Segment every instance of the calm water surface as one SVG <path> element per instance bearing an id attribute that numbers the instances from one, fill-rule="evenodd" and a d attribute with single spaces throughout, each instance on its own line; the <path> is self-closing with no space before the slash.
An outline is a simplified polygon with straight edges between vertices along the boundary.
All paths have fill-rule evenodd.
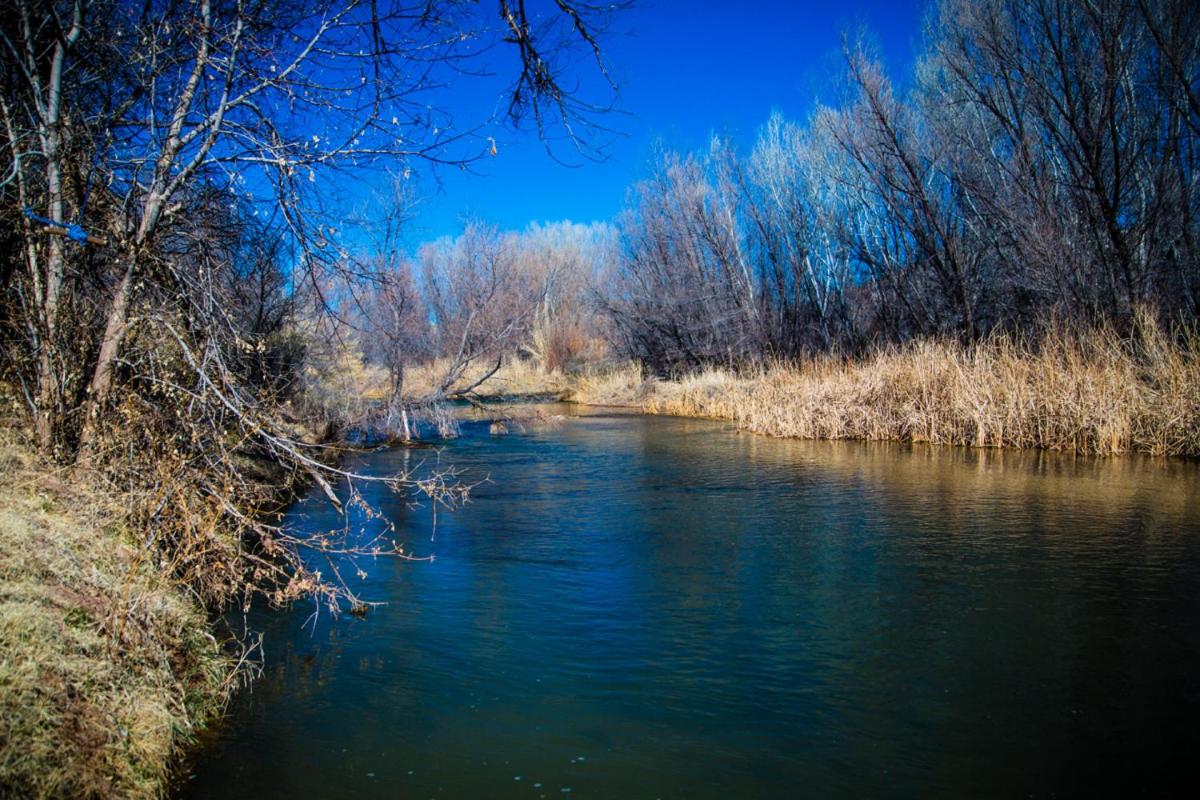
<path id="1" fill-rule="evenodd" d="M 588 412 L 499 438 L 482 423 L 471 423 L 439 456 L 482 483 L 465 509 L 438 518 L 434 542 L 429 511 L 371 492 L 412 551 L 437 555 L 434 563 L 359 562 L 367 576 L 354 584 L 365 597 L 389 603 L 362 620 L 323 617 L 304 627 L 312 607 L 251 615 L 250 625 L 265 632 L 265 676 L 234 701 L 230 716 L 197 757 L 179 794 L 187 798 L 637 798 L 1159 795 L 1198 783 L 1193 765 L 1200 751 L 1200 471 L 1195 464 L 1136 458 L 1101 461 L 1040 454 L 848 443 L 793 442 L 738 434 L 717 423 Z M 294 524 L 318 532 L 341 524 L 316 494 L 291 512 Z M 392 450 L 364 456 L 361 468 L 385 474 L 432 453 Z"/>

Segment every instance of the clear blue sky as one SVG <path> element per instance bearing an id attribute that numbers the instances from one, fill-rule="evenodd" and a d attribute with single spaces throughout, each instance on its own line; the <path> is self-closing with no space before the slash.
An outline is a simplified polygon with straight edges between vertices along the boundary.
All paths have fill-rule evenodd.
<path id="1" fill-rule="evenodd" d="M 619 19 L 604 45 L 606 58 L 621 87 L 619 106 L 623 110 L 605 121 L 625 135 L 611 144 L 606 161 L 570 168 L 554 161 L 532 132 L 516 137 L 501 133 L 498 155 L 477 164 L 476 174 L 441 169 L 441 190 L 425 175 L 418 180 L 419 201 L 407 235 L 411 244 L 459 232 L 463 217 L 472 216 L 508 229 L 521 229 L 530 222 L 568 219 L 578 222 L 609 220 L 621 209 L 626 190 L 643 172 L 654 142 L 661 140 L 670 147 L 687 150 L 703 146 L 713 131 L 728 132 L 746 143 L 776 107 L 793 120 L 806 118 L 816 97 L 829 98 L 840 73 L 840 36 L 865 27 L 878 43 L 892 76 L 903 81 L 911 69 L 924 6 L 921 0 L 844 0 L 836 3 L 757 0 L 642 0 Z M 495 105 L 495 86 L 482 82 L 456 85 L 452 101 L 462 119 L 485 117 Z M 559 148 L 565 159 L 572 152 Z"/>

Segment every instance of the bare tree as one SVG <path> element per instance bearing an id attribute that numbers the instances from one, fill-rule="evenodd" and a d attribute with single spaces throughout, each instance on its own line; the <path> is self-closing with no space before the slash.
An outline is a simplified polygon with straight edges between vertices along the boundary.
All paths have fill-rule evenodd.
<path id="1" fill-rule="evenodd" d="M 793 355 L 811 348 L 827 349 L 844 341 L 847 333 L 845 296 L 852 260 L 840 245 L 837 229 L 851 211 L 841 194 L 841 178 L 845 173 L 845 158 L 829 135 L 830 127 L 817 121 L 807 128 L 791 123 L 775 112 L 761 130 L 746 166 L 741 169 L 740 185 L 746 197 L 746 213 L 753 258 L 757 263 L 764 313 L 769 316 L 767 338 L 772 348 L 782 355 Z"/>
<path id="2" fill-rule="evenodd" d="M 382 428 L 386 431 L 399 429 L 401 439 L 406 442 L 414 436 L 409 407 L 403 401 L 405 373 L 408 368 L 434 356 L 433 334 L 426 305 L 418 289 L 411 264 L 405 260 L 397 260 L 382 276 L 375 288 L 366 316 L 364 354 L 368 360 L 382 365 L 388 372 L 388 384 Z"/>
<path id="3" fill-rule="evenodd" d="M 567 371 L 598 363 L 607 356 L 607 342 L 611 337 L 607 317 L 598 301 L 602 283 L 607 279 L 616 256 L 616 230 L 605 222 L 586 225 L 563 222 L 547 225 L 532 225 L 519 236 L 521 270 L 530 281 L 545 285 L 545 293 L 526 340 L 520 347 L 521 354 L 537 360 L 545 371 Z"/>
<path id="4" fill-rule="evenodd" d="M 663 154 L 652 177 L 634 187 L 634 205 L 621 222 L 625 266 L 609 305 L 627 348 L 661 372 L 711 362 L 735 362 L 759 351 L 761 330 L 755 285 L 745 255 L 736 196 L 728 176 L 717 169 L 729 155 L 724 143 L 715 139 L 706 159 Z"/>
<path id="5" fill-rule="evenodd" d="M 1063 2 L 969 4 L 949 1 L 939 4 L 922 86 L 940 146 L 948 153 L 979 250 L 997 263 L 992 273 L 1011 290 L 1004 314 L 1019 314 L 1022 301 L 1054 305 L 1067 314 L 1129 322 L 1137 305 L 1149 302 L 1195 314 L 1196 151 L 1197 107 L 1194 102 L 1200 40 L 1196 11 L 1185 4 L 1112 1 L 1082 4 Z"/>
<path id="6" fill-rule="evenodd" d="M 323 215 L 320 190 L 329 182 L 368 174 L 383 163 L 464 162 L 484 154 L 486 145 L 433 106 L 437 91 L 476 48 L 512 44 L 517 68 L 507 112 L 514 121 L 531 112 L 544 132 L 552 122 L 576 132 L 590 106 L 561 87 L 567 34 L 593 51 L 604 73 L 595 44 L 612 8 L 563 2 L 537 26 L 531 26 L 522 4 L 500 3 L 501 25 L 491 30 L 471 9 L 454 3 L 368 3 L 357 0 L 325 0 L 319 3 L 170 0 L 138 6 L 94 0 L 64 4 L 21 0 L 3 24 L 5 151 L 18 205 L 45 209 L 45 218 L 64 225 L 75 219 L 104 234 L 111 275 L 102 331 L 87 381 L 87 401 L 78 437 L 86 452 L 99 411 L 107 401 L 139 291 L 155 278 L 150 256 L 161 231 L 186 211 L 185 193 L 200 182 L 269 204 L 296 248 L 297 281 L 306 280 L 317 289 L 321 272 L 343 264 L 336 243 L 336 226 Z M 66 379 L 55 366 L 60 309 L 68 260 L 76 257 L 62 236 L 44 236 L 32 218 L 25 221 L 26 298 L 40 360 L 34 404 L 39 440 L 47 448 L 55 437 L 55 411 Z"/>
<path id="7" fill-rule="evenodd" d="M 448 358 L 448 364 L 430 402 L 435 402 L 451 395 L 462 396 L 469 394 L 499 369 L 505 355 L 514 351 L 527 337 L 535 312 L 547 293 L 544 281 L 530 281 L 521 270 L 517 237 L 480 224 L 470 224 L 461 236 L 453 239 L 446 238 L 422 247 L 419 258 L 425 290 L 433 320 L 435 336 L 440 353 Z M 469 381 L 463 382 L 472 367 L 484 365 L 483 373 L 472 373 Z"/>
<path id="8" fill-rule="evenodd" d="M 314 481 L 338 502 L 337 485 L 355 476 L 337 468 L 325 443 L 310 440 L 286 411 L 306 342 L 297 322 L 305 316 L 352 317 L 375 282 L 406 293 L 395 270 L 366 269 L 349 252 L 339 188 L 431 164 L 465 165 L 489 152 L 487 110 L 467 126 L 440 108 L 444 88 L 493 67 L 511 77 L 506 118 L 514 125 L 531 115 L 548 138 L 567 126 L 585 147 L 594 106 L 566 89 L 574 41 L 605 76 L 596 45 L 615 7 L 560 1 L 538 17 L 527 18 L 521 4 L 499 3 L 486 9 L 456 2 L 161 0 L 135 5 L 111 0 L 14 0 L 0 18 L 0 211 L 18 232 L 19 249 L 4 258 L 5 293 L 17 312 L 6 315 L 5 365 L 23 392 L 42 449 L 137 489 L 151 541 L 187 575 L 225 574 L 201 593 L 209 600 L 272 583 L 282 599 L 334 590 L 307 569 L 287 535 L 262 520 L 274 499 L 257 491 L 253 464 L 266 463 Z M 449 500 L 458 492 L 448 475 L 388 476 L 389 485 Z M 337 320 L 312 330 L 336 331 Z"/>
<path id="9" fill-rule="evenodd" d="M 898 91 L 861 39 L 845 46 L 847 93 L 840 104 L 819 108 L 804 126 L 771 117 L 747 158 L 722 145 L 693 156 L 668 155 L 634 191 L 623 227 L 626 254 L 621 277 L 607 297 L 625 351 L 659 371 L 826 349 L 859 348 L 879 339 L 897 341 L 924 335 L 953 335 L 969 341 L 1000 328 L 1035 334 L 1050 318 L 1131 329 L 1141 308 L 1153 308 L 1163 319 L 1196 318 L 1200 285 L 1198 156 L 1200 152 L 1200 14 L 1191 3 L 1118 0 L 1079 3 L 1062 0 L 942 0 L 932 5 L 925 45 L 909 90 Z"/>

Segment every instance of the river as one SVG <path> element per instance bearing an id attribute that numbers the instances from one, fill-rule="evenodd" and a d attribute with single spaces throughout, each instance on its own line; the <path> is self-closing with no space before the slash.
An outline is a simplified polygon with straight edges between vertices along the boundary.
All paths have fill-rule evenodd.
<path id="1" fill-rule="evenodd" d="M 364 618 L 309 619 L 313 607 L 252 612 L 248 624 L 264 632 L 264 676 L 234 699 L 228 718 L 200 749 L 177 793 L 184 798 L 755 798 L 897 796 L 1030 796 L 1163 793 L 1175 778 L 1197 783 L 1192 762 L 1200 750 L 1200 472 L 1195 463 L 1135 457 L 1101 460 L 1049 453 L 988 451 L 895 444 L 787 441 L 737 433 L 721 423 L 548 406 L 558 418 L 492 437 L 484 421 L 464 422 L 462 435 L 439 450 L 384 450 L 358 457 L 356 467 L 381 474 L 437 458 L 479 484 L 466 507 L 436 517 L 372 485 L 364 493 L 396 526 L 398 539 L 433 563 L 358 560 L 364 578 L 341 566 L 364 598 L 387 603 Z M 318 492 L 289 512 L 289 524 L 314 533 L 344 524 Z"/>

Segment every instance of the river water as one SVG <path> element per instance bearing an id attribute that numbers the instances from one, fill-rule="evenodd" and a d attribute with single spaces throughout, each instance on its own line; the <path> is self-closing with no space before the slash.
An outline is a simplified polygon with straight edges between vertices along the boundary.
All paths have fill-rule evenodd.
<path id="1" fill-rule="evenodd" d="M 358 560 L 364 579 L 340 565 L 364 598 L 388 603 L 362 619 L 308 619 L 312 607 L 251 614 L 249 625 L 265 632 L 265 676 L 233 701 L 229 717 L 201 748 L 178 794 L 186 798 L 674 798 L 1160 795 L 1179 780 L 1195 788 L 1200 726 L 1200 470 L 1195 463 L 1137 458 L 1098 460 L 1044 453 L 983 451 L 890 444 L 787 441 L 740 434 L 718 423 L 554 407 L 564 417 L 492 437 L 485 422 L 464 422 L 463 435 L 440 450 L 385 450 L 361 457 L 358 467 L 381 474 L 437 458 L 479 484 L 468 506 L 437 517 L 368 486 L 366 496 L 396 524 L 398 539 L 433 563 Z M 290 511 L 291 524 L 319 532 L 344 524 L 318 493 Z"/>

